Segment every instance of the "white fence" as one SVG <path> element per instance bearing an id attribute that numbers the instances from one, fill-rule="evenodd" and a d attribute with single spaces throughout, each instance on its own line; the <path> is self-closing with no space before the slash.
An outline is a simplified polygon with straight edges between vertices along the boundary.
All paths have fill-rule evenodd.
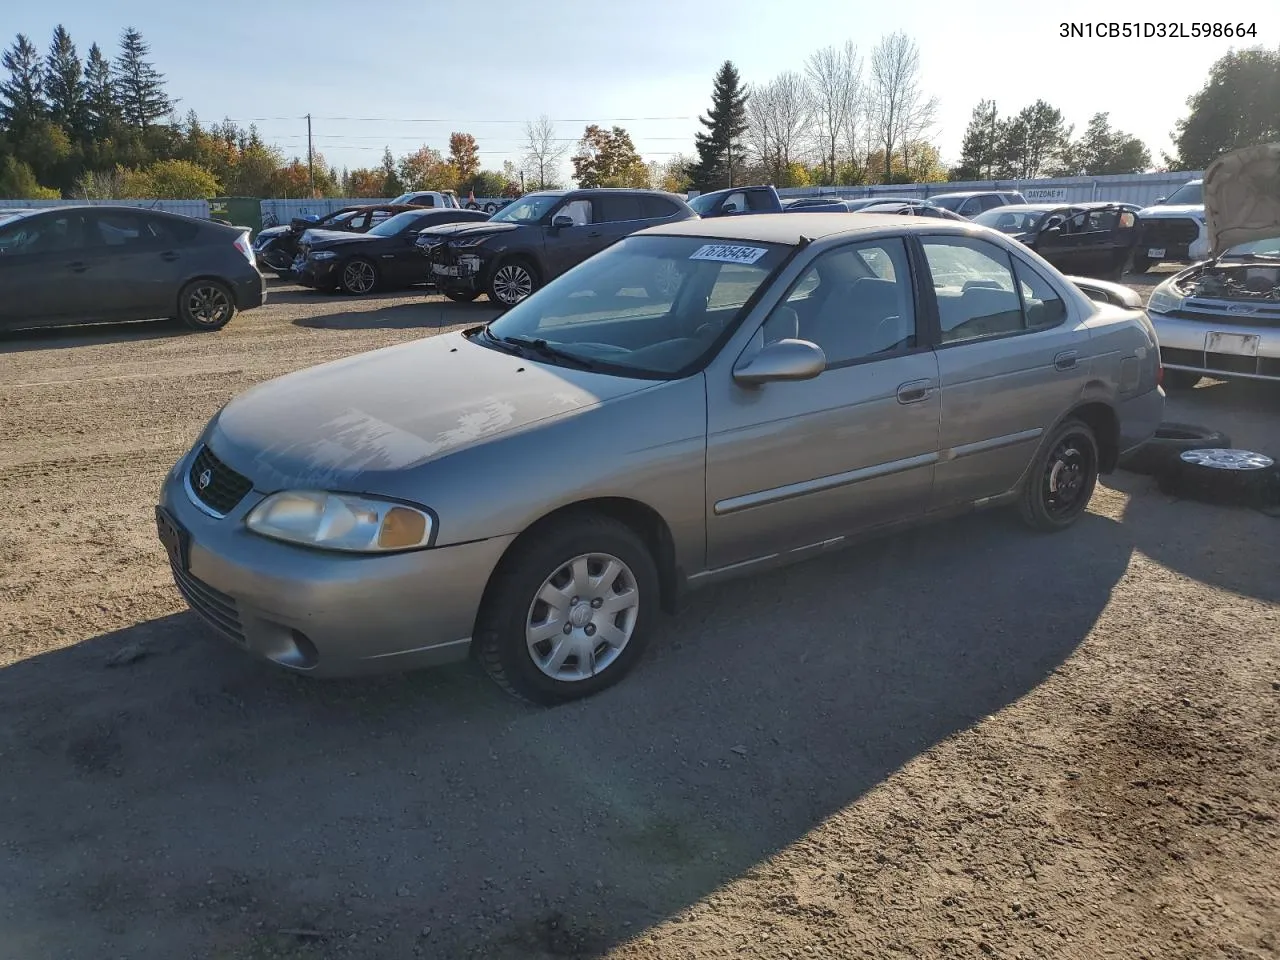
<path id="1" fill-rule="evenodd" d="M 294 200 L 276 199 L 261 200 L 262 227 L 287 224 L 296 217 L 313 216 L 322 216 L 347 206 L 369 205 L 389 203 L 392 198 L 327 198 L 316 200 L 300 199 Z M 478 209 L 485 210 L 490 203 L 498 210 L 510 200 L 496 197 L 476 197 L 474 201 Z M 470 203 L 466 197 L 459 197 L 459 202 L 464 208 Z"/>
<path id="2" fill-rule="evenodd" d="M 1145 206 L 1153 205 L 1158 197 L 1166 197 L 1187 181 L 1202 177 L 1202 172 L 1180 172 L 1024 180 L 997 180 L 897 185 L 805 187 L 781 188 L 777 191 L 783 196 L 807 196 L 832 195 L 848 198 L 884 196 L 922 198 L 943 193 L 982 190 L 1018 190 L 1031 197 L 1031 191 L 1055 191 L 1049 199 L 1068 203 L 1101 200 L 1136 203 Z"/>
<path id="3" fill-rule="evenodd" d="M 120 205 L 151 209 L 198 218 L 208 219 L 210 215 L 209 204 L 204 200 L 114 200 L 98 201 L 72 200 L 38 200 L 0 199 L 0 209 L 13 209 L 50 208 L 85 205 Z"/>

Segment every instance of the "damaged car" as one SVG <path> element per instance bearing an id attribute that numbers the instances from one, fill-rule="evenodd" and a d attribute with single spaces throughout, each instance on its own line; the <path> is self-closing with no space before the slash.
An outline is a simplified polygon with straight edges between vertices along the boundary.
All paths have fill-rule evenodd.
<path id="1" fill-rule="evenodd" d="M 1165 388 L 1191 388 L 1204 377 L 1280 381 L 1280 143 L 1250 147 L 1224 155 L 1211 165 L 1203 179 L 1208 245 L 1213 258 L 1171 276 L 1153 290 L 1146 308 L 1159 336 Z"/>
<path id="2" fill-rule="evenodd" d="M 419 208 L 413 206 L 393 203 L 344 207 L 320 217 L 294 217 L 289 224 L 266 228 L 260 231 L 254 241 L 254 250 L 257 266 L 264 272 L 274 272 L 283 279 L 292 277 L 293 264 L 306 231 L 314 229 L 331 232 L 364 233 L 398 213 Z"/>
<path id="3" fill-rule="evenodd" d="M 1019 204 L 993 208 L 974 217 L 974 222 L 1001 231 L 1029 247 L 1065 273 L 1110 280 L 1120 280 L 1132 256 L 1138 239 L 1140 222 L 1131 205 L 1101 201 L 1070 204 Z"/>

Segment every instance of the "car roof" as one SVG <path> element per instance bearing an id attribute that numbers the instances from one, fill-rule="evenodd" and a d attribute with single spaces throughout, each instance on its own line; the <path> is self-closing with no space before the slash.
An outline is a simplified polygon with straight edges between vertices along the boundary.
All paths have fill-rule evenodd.
<path id="1" fill-rule="evenodd" d="M 924 199 L 931 200 L 935 200 L 941 198 L 966 197 L 994 195 L 999 196 L 1009 196 L 1019 193 L 1019 191 L 1011 190 L 981 190 L 977 191 L 962 191 L 934 194 Z"/>
<path id="2" fill-rule="evenodd" d="M 948 223 L 944 221 L 901 215 L 834 212 L 820 216 L 796 217 L 774 214 L 761 214 L 689 220 L 646 228 L 640 234 L 700 237 L 716 240 L 741 240 L 797 246 L 802 239 L 814 240 L 837 235 L 864 233 L 887 229 L 936 230 L 949 228 L 959 232 L 976 229 L 969 221 Z"/>

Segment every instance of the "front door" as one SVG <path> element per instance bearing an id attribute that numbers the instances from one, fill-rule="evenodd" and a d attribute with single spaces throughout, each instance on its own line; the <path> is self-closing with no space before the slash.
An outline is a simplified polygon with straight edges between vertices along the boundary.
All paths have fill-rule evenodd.
<path id="1" fill-rule="evenodd" d="M 80 210 L 68 210 L 25 216 L 0 226 L 0 288 L 5 292 L 0 298 L 0 328 L 21 326 L 30 323 L 84 318 L 93 303 L 93 279 L 85 253 L 86 226 Z"/>
<path id="2" fill-rule="evenodd" d="M 818 255 L 762 326 L 762 339 L 800 338 L 818 344 L 827 355 L 827 369 L 813 380 L 742 387 L 731 379 L 708 383 L 707 503 L 708 567 L 714 569 L 805 548 L 848 533 L 923 514 L 929 504 L 938 449 L 940 404 L 937 359 L 918 327 L 905 241 L 897 237 L 847 244 Z"/>
<path id="3" fill-rule="evenodd" d="M 943 508 L 1003 494 L 1014 488 L 1047 431 L 1079 400 L 1086 382 L 1088 330 L 1072 318 L 1065 302 L 1045 277 L 998 245 L 982 239 L 950 235 L 920 238 L 930 277 L 925 290 L 935 298 L 941 338 L 937 353 L 942 401 L 940 457 L 936 473 L 934 506 Z"/>
<path id="4" fill-rule="evenodd" d="M 546 221 L 550 226 L 545 227 L 545 260 L 549 275 L 541 279 L 546 282 L 586 259 L 603 248 L 601 228 L 594 221 L 593 211 L 594 201 L 587 198 L 576 198 L 564 202 L 551 212 Z M 572 225 L 554 226 L 554 220 L 558 217 L 569 217 L 572 221 Z"/>

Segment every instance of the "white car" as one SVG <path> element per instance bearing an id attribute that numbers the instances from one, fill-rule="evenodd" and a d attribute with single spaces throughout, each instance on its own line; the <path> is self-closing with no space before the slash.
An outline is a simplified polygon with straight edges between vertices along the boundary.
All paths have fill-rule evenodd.
<path id="1" fill-rule="evenodd" d="M 1206 171 L 1203 190 L 1207 209 L 1206 246 L 1213 258 L 1169 277 L 1152 292 L 1146 309 L 1157 331 L 1166 389 L 1194 386 L 1204 376 L 1280 381 L 1280 198 L 1271 193 L 1268 186 L 1280 177 L 1280 144 L 1268 144 L 1235 151 L 1220 158 Z"/>
<path id="2" fill-rule="evenodd" d="M 1196 179 L 1187 182 L 1167 198 L 1160 198 L 1155 205 L 1141 209 L 1139 213 L 1140 235 L 1132 257 L 1131 270 L 1136 273 L 1143 273 L 1152 266 L 1163 262 L 1196 263 L 1209 257 L 1209 248 L 1205 210 L 1202 197 L 1203 181 Z"/>

